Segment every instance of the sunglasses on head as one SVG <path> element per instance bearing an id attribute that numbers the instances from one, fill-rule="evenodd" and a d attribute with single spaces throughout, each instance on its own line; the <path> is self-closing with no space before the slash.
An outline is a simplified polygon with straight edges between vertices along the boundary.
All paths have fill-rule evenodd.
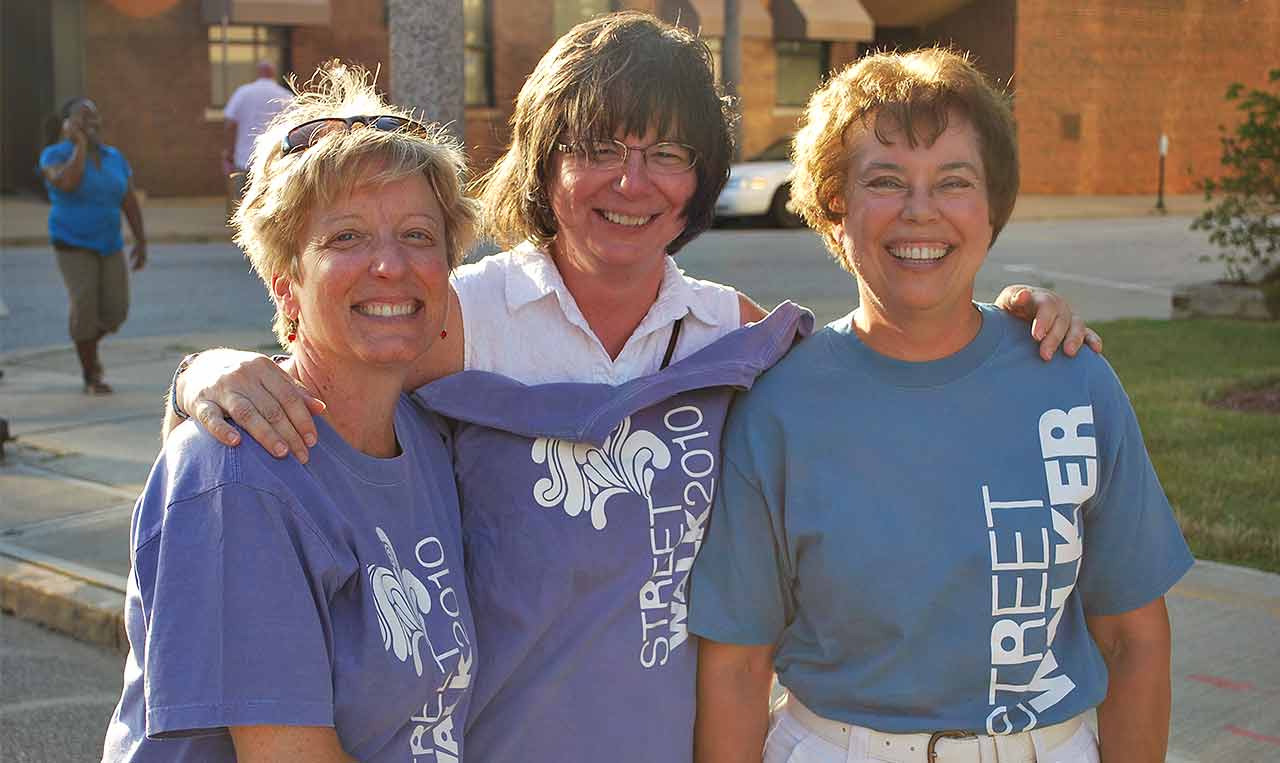
<path id="1" fill-rule="evenodd" d="M 327 117 L 304 122 L 290 129 L 281 144 L 282 155 L 287 155 L 305 150 L 322 137 L 337 130 L 349 131 L 358 125 L 380 131 L 391 132 L 402 130 L 427 135 L 427 128 L 420 123 L 403 117 L 388 115 L 371 116 Z"/>

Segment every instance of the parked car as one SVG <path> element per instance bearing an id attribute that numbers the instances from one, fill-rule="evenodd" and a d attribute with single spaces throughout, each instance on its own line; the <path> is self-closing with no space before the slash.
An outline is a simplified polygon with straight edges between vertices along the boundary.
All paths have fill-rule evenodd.
<path id="1" fill-rule="evenodd" d="M 751 159 L 732 165 L 729 179 L 716 204 L 715 214 L 720 217 L 766 216 L 778 227 L 799 227 L 804 225 L 803 219 L 787 208 L 790 192 L 790 178 L 794 167 L 789 157 L 791 138 L 785 136 Z"/>

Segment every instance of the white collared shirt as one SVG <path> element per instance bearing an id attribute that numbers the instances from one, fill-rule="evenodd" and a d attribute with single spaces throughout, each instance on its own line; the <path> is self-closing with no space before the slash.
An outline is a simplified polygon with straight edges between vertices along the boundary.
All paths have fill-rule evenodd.
<path id="1" fill-rule="evenodd" d="M 657 298 L 616 359 L 612 359 L 586 321 L 549 254 L 528 243 L 458 268 L 452 279 L 461 304 L 465 335 L 464 369 L 500 373 L 527 384 L 574 381 L 616 385 L 658 371 L 677 319 L 684 318 L 672 360 L 686 356 L 739 327 L 741 320 L 737 291 L 730 287 L 685 276 L 669 255 L 665 260 L 665 271 Z"/>

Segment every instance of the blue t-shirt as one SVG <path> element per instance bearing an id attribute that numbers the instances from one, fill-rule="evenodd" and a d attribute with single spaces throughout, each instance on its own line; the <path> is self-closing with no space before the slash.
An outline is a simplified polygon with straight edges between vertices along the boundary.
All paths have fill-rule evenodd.
<path id="1" fill-rule="evenodd" d="M 121 227 L 121 208 L 132 172 L 131 167 L 121 152 L 111 146 L 99 145 L 100 162 L 95 162 L 92 151 L 86 158 L 84 172 L 79 186 L 72 192 L 61 191 L 45 180 L 51 203 L 48 225 L 51 239 L 72 246 L 92 250 L 108 255 L 122 250 L 124 245 Z M 39 161 L 41 169 L 65 163 L 72 155 L 75 145 L 65 140 L 44 148 Z"/>
<path id="2" fill-rule="evenodd" d="M 268 724 L 334 727 L 345 751 L 361 761 L 452 762 L 462 759 L 462 732 L 475 664 L 474 634 L 463 569 L 459 514 L 449 461 L 448 431 L 404 396 L 396 407 L 395 428 L 403 453 L 395 458 L 375 459 L 351 448 L 323 419 L 316 419 L 320 437 L 307 465 L 273 458 L 247 436 L 240 448 L 225 448 L 190 421 L 173 431 L 134 510 L 131 532 L 132 564 L 126 603 L 126 624 L 131 650 L 126 663 L 124 692 L 107 732 L 103 761 L 235 761 L 228 726 Z"/>
<path id="3" fill-rule="evenodd" d="M 812 326 L 812 316 L 787 303 L 758 324 L 738 329 L 658 373 L 619 385 L 562 383 L 527 386 L 491 373 L 468 371 L 433 383 L 415 394 L 431 408 L 456 420 L 455 469 L 462 506 L 467 569 L 482 659 L 466 730 L 468 753 L 484 763 L 687 763 L 691 760 L 697 650 L 686 629 L 686 581 L 700 544 L 719 472 L 719 443 L 725 414 L 734 389 L 748 386 Z"/>
<path id="4" fill-rule="evenodd" d="M 736 402 L 726 426 L 723 478 L 691 586 L 690 630 L 702 637 L 737 644 L 778 644 L 774 663 L 780 682 L 823 717 L 897 733 L 952 729 L 999 735 L 1060 722 L 1100 703 L 1107 687 L 1106 666 L 1087 630 L 1086 616 L 1118 614 L 1141 607 L 1165 593 L 1193 562 L 1151 464 L 1131 405 L 1108 363 L 1091 352 L 1043 363 L 1018 320 L 984 305 L 980 334 L 959 353 L 931 363 L 906 363 L 875 353 L 858 339 L 847 316 L 807 339 Z"/>

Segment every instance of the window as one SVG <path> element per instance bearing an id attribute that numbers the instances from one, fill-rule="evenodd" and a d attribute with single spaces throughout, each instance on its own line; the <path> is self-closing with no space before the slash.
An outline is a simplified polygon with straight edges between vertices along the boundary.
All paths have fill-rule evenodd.
<path id="1" fill-rule="evenodd" d="M 557 39 L 579 23 L 590 19 L 596 16 L 616 10 L 614 0 L 554 0 L 553 20 L 554 32 Z"/>
<path id="2" fill-rule="evenodd" d="M 824 42 L 784 40 L 777 40 L 775 44 L 777 67 L 776 92 L 776 106 L 803 107 L 811 94 L 821 82 L 829 67 L 829 44 Z"/>
<path id="3" fill-rule="evenodd" d="M 216 108 L 222 108 L 236 88 L 257 78 L 255 70 L 257 62 L 265 60 L 273 62 L 278 72 L 288 72 L 288 29 L 276 27 L 236 25 L 215 25 L 208 28 L 210 70 L 211 74 L 211 105 Z"/>
<path id="4" fill-rule="evenodd" d="M 464 77 L 465 105 L 470 106 L 489 106 L 493 105 L 492 84 L 492 67 L 489 10 L 489 0 L 463 0 L 464 18 Z"/>
<path id="5" fill-rule="evenodd" d="M 724 84 L 723 68 L 723 42 L 722 38 L 714 37 L 708 38 L 701 38 L 711 52 L 714 78 L 716 83 L 722 85 Z"/>

